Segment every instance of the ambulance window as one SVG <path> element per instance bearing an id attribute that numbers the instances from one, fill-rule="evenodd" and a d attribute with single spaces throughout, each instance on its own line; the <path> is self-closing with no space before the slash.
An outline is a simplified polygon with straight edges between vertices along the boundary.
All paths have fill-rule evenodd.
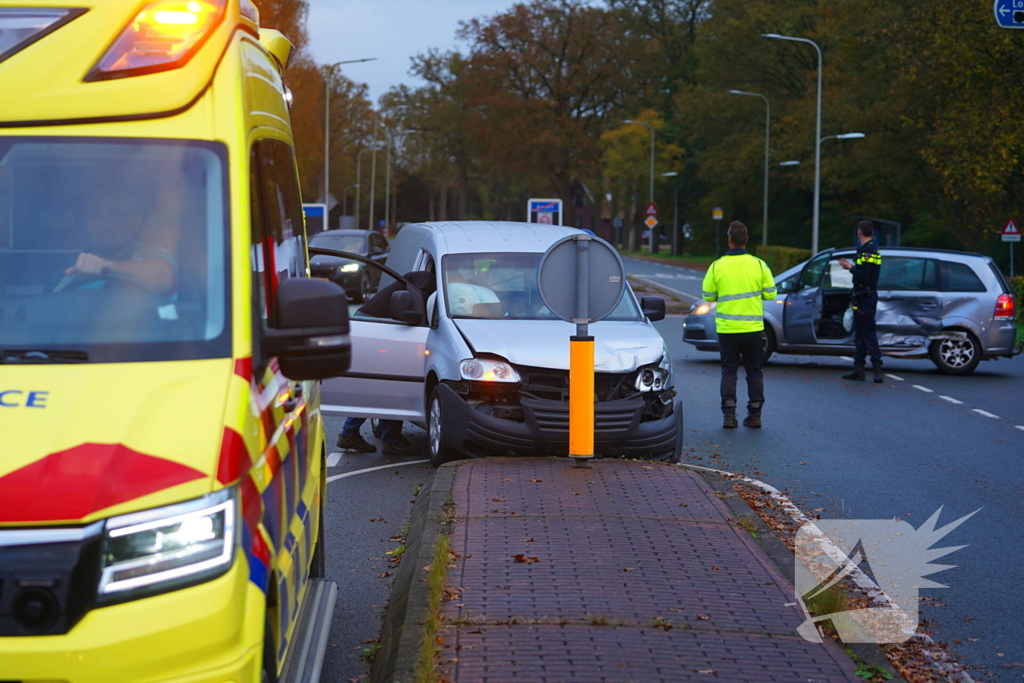
<path id="1" fill-rule="evenodd" d="M 267 298 L 268 284 L 266 279 L 268 274 L 264 266 L 263 250 L 262 245 L 263 240 L 262 215 L 262 195 L 259 174 L 259 160 L 257 151 L 254 146 L 250 156 L 250 214 L 252 243 L 250 256 L 253 275 L 253 291 L 255 308 L 263 321 L 268 319 L 268 302 Z"/>

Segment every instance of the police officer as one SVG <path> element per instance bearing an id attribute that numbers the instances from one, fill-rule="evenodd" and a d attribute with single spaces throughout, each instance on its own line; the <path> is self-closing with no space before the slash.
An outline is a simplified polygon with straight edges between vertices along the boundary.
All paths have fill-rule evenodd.
<path id="1" fill-rule="evenodd" d="M 858 226 L 858 237 L 859 243 L 855 264 L 846 259 L 840 259 L 840 265 L 851 272 L 853 279 L 852 307 L 854 312 L 854 327 L 856 342 L 856 352 L 853 371 L 842 376 L 846 380 L 864 381 L 866 357 L 870 355 L 873 367 L 875 383 L 883 383 L 882 360 L 877 339 L 876 323 L 877 289 L 882 259 L 874 239 L 874 223 L 868 220 L 862 220 Z"/>
<path id="2" fill-rule="evenodd" d="M 709 302 L 717 302 L 715 314 L 722 368 L 721 393 L 724 429 L 738 428 L 737 413 L 737 376 L 740 363 L 744 365 L 748 391 L 748 414 L 744 421 L 744 426 L 760 429 L 762 407 L 764 403 L 763 374 L 763 343 L 764 319 L 763 300 L 775 300 L 777 291 L 771 271 L 765 263 L 747 252 L 748 230 L 740 221 L 733 221 L 728 228 L 729 251 L 711 265 L 703 283 L 703 298 Z"/>

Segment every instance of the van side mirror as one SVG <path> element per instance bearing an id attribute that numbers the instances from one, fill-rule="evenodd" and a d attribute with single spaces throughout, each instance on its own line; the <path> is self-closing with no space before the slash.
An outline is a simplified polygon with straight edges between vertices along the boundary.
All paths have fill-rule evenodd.
<path id="1" fill-rule="evenodd" d="M 371 256 L 379 255 L 385 253 L 385 249 L 379 246 L 371 247 L 369 252 Z"/>
<path id="2" fill-rule="evenodd" d="M 422 305 L 422 297 L 415 294 L 407 290 L 401 290 L 392 293 L 390 301 L 390 315 L 392 319 L 412 325 L 422 325 L 425 317 Z"/>
<path id="3" fill-rule="evenodd" d="M 641 306 L 643 314 L 652 322 L 656 322 L 662 320 L 666 317 L 666 305 L 665 300 L 659 297 L 643 297 L 641 300 Z"/>
<path id="4" fill-rule="evenodd" d="M 788 279 L 781 282 L 777 284 L 777 291 L 780 293 L 791 293 L 797 290 L 797 281 L 794 279 Z"/>
<path id="5" fill-rule="evenodd" d="M 343 375 L 350 368 L 351 356 L 350 330 L 347 297 L 343 288 L 332 282 L 318 279 L 292 278 L 280 282 L 277 292 L 277 327 L 265 330 L 263 346 L 266 355 L 278 357 L 282 373 L 291 380 L 316 380 Z"/>

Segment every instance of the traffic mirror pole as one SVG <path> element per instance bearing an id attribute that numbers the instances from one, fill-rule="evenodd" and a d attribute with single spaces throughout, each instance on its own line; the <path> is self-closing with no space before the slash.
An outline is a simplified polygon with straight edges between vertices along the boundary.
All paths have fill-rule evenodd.
<path id="1" fill-rule="evenodd" d="M 589 468 L 588 460 L 594 457 L 595 403 L 595 363 L 594 338 L 589 335 L 589 250 L 591 235 L 583 234 L 575 236 L 577 269 L 576 286 L 576 335 L 570 338 L 569 426 L 569 454 L 578 468 Z"/>

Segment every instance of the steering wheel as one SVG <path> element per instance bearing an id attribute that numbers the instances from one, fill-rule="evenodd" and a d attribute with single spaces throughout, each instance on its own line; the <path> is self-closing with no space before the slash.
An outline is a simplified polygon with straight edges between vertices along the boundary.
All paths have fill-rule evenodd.
<path id="1" fill-rule="evenodd" d="M 133 276 L 108 270 L 95 277 L 87 274 L 79 273 L 63 278 L 53 290 L 54 293 L 73 291 L 87 283 L 99 281 L 114 282 L 129 285 L 159 297 L 160 293 L 149 284 Z"/>

